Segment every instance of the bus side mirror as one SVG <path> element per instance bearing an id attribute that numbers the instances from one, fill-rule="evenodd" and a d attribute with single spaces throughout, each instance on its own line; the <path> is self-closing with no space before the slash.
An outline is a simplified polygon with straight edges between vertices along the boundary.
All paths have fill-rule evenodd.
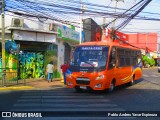
<path id="1" fill-rule="evenodd" d="M 109 63 L 109 64 L 108 68 L 111 69 L 115 67 L 115 64 L 113 63 Z"/>

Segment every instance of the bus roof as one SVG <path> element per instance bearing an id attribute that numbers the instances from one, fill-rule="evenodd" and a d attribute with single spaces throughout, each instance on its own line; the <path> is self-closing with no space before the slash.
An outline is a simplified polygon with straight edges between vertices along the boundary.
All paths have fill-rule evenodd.
<path id="1" fill-rule="evenodd" d="M 82 43 L 79 45 L 77 46 L 92 46 L 90 45 L 97 46 L 101 46 L 105 45 L 108 46 L 106 45 L 111 46 L 116 46 L 126 48 L 134 49 L 138 50 L 138 48 L 132 46 L 124 43 L 122 44 L 118 43 L 120 42 L 115 42 L 101 41 L 97 41 L 99 42 L 96 41 L 94 42 L 86 42 Z"/>

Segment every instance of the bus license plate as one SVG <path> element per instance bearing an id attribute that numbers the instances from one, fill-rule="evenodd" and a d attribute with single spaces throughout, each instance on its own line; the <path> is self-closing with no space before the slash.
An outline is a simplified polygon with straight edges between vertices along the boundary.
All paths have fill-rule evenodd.
<path id="1" fill-rule="evenodd" d="M 85 86 L 80 86 L 81 89 L 87 89 L 87 87 Z"/>

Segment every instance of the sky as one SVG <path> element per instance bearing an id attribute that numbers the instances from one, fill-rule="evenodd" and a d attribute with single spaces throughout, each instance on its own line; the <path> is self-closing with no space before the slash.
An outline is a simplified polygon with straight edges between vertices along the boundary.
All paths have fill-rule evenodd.
<path id="1" fill-rule="evenodd" d="M 106 23 L 110 23 L 114 18 L 111 18 L 109 15 L 107 16 L 106 13 L 119 14 L 117 15 L 121 14 L 127 10 L 119 10 L 122 9 L 128 9 L 130 8 L 138 2 L 141 0 L 118 0 L 118 2 L 115 1 L 117 0 L 44 0 L 36 0 L 37 3 L 32 3 L 31 2 L 35 2 L 35 0 L 5 0 L 8 10 L 13 11 L 17 11 L 15 10 L 26 12 L 30 14 L 39 15 L 41 16 L 45 14 L 46 15 L 54 19 L 66 21 L 70 21 L 72 23 L 76 22 L 78 23 L 80 22 L 80 18 L 79 14 L 73 15 L 65 12 L 74 12 L 78 13 L 80 11 L 76 10 L 80 8 L 80 4 L 75 2 L 81 2 L 80 1 L 84 2 L 94 4 L 94 5 L 94 8 L 92 5 L 84 6 L 86 10 L 90 10 L 93 12 L 89 12 L 92 14 L 97 11 L 97 8 L 100 12 L 100 13 L 96 13 L 92 18 L 100 25 L 104 24 L 103 23 L 103 17 L 105 17 L 106 17 Z M 151 18 L 155 18 L 159 20 L 155 21 L 151 20 L 136 20 L 134 19 L 129 22 L 126 27 L 122 28 L 121 31 L 130 32 L 159 32 L 160 34 L 160 0 L 152 0 L 146 8 L 140 13 L 136 16 Z M 122 19 L 117 19 L 115 22 L 115 26 L 119 25 L 127 19 L 121 18 Z M 45 11 L 44 12 L 44 8 L 43 4 L 46 4 L 47 10 L 48 8 L 51 10 Z M 91 17 L 91 15 L 85 16 L 86 11 L 83 15 L 83 19 L 87 18 L 88 16 Z M 65 6 L 74 8 L 72 10 L 66 9 Z M 104 5 L 100 7 L 96 7 L 95 5 Z M 105 16 L 101 14 L 104 10 Z M 121 9 L 114 9 L 115 7 L 119 8 Z M 109 27 L 113 27 L 111 23 Z M 37 4 L 42 4 L 41 7 Z M 114 7 L 111 9 L 107 7 L 109 7 Z M 61 11 L 62 9 L 63 13 L 58 11 Z M 146 1 L 148 0 L 144 0 L 142 1 Z M 30 1 L 30 4 L 29 2 L 28 2 L 26 1 Z M 105 4 L 106 7 L 104 7 Z M 116 5 L 117 2 L 117 7 Z M 53 6 L 48 6 L 51 5 Z M 59 7 L 54 7 L 57 6 Z"/>
<path id="2" fill-rule="evenodd" d="M 134 32 L 159 32 L 160 34 L 160 21 L 142 20 L 131 20 L 129 24 L 123 29 L 123 31 Z M 160 18 L 160 0 L 152 0 L 148 5 L 142 12 L 137 15 L 139 15 L 143 17 L 158 18 Z M 128 9 L 132 6 L 137 2 L 141 0 L 124 0 L 124 2 L 121 1 L 117 2 L 117 8 L 123 8 Z M 116 1 L 114 0 L 110 1 L 112 0 L 98 0 L 98 4 L 100 4 L 108 6 L 115 7 L 116 5 Z M 95 19 L 97 23 L 101 24 L 102 22 L 102 18 L 93 18 Z M 82 0 L 85 2 L 97 3 L 97 0 Z M 155 13 L 157 14 L 151 14 L 141 13 L 144 12 Z M 108 20 L 106 17 L 107 21 L 110 21 L 109 17 Z M 119 24 L 119 22 L 114 23 L 117 24 Z M 120 20 L 120 22 L 122 21 L 124 20 Z M 118 12 L 118 10 L 115 11 Z"/>
<path id="3" fill-rule="evenodd" d="M 141 0 L 118 0 L 117 5 L 117 7 L 116 5 L 116 0 L 44 0 L 35 0 L 5 0 L 7 10 L 13 11 L 17 11 L 15 10 L 26 12 L 25 14 L 38 15 L 40 16 L 45 15 L 49 16 L 49 17 L 54 19 L 66 21 L 70 21 L 70 23 L 74 23 L 75 22 L 76 24 L 80 22 L 80 17 L 79 13 L 80 5 L 79 3 L 80 1 L 93 4 L 95 5 L 91 6 L 93 5 L 88 5 L 84 6 L 86 10 L 90 10 L 93 12 L 89 12 L 89 14 L 93 14 L 95 12 L 97 12 L 97 8 L 100 12 L 93 15 L 93 19 L 100 25 L 104 24 L 103 23 L 103 17 L 106 17 L 106 24 L 111 22 L 114 18 L 108 15 L 107 17 L 107 13 L 117 14 L 119 15 L 125 12 L 127 10 L 119 10 L 122 9 L 128 9 L 130 8 L 138 2 Z M 160 0 L 152 0 L 146 8 L 140 13 L 136 16 L 154 19 L 156 18 L 156 20 L 136 20 L 134 19 L 129 22 L 125 27 L 120 29 L 121 31 L 128 32 L 156 32 L 160 33 Z M 115 26 L 119 25 L 127 19 L 125 18 L 117 19 L 115 22 Z M 91 15 L 84 14 L 88 12 L 84 12 L 83 17 L 83 19 L 87 18 L 88 16 L 91 17 Z M 71 14 L 68 12 L 75 12 L 79 14 Z M 102 5 L 104 6 L 97 7 L 95 6 L 98 5 Z M 72 9 L 65 8 L 66 6 L 71 8 Z M 110 24 L 109 27 L 112 27 L 112 24 Z M 111 9 L 108 7 L 114 7 Z M 103 15 L 102 12 L 106 12 Z M 118 9 L 113 9 L 116 7 Z M 59 12 L 62 10 L 64 12 Z M 46 11 L 43 9 L 46 8 Z M 148 0 L 144 0 L 142 1 L 146 1 Z M 43 4 L 47 4 L 46 6 Z M 41 4 L 41 6 L 38 5 Z M 26 2 L 29 1 L 31 2 Z"/>

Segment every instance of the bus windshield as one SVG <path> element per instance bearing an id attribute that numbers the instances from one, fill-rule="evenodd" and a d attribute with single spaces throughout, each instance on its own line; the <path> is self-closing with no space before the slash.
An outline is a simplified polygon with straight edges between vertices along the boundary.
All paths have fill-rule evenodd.
<path id="1" fill-rule="evenodd" d="M 70 63 L 69 69 L 71 69 L 73 71 L 91 71 L 104 70 L 105 68 L 108 57 L 108 51 L 109 47 L 107 46 L 80 46 L 76 48 L 73 55 L 71 60 Z"/>

